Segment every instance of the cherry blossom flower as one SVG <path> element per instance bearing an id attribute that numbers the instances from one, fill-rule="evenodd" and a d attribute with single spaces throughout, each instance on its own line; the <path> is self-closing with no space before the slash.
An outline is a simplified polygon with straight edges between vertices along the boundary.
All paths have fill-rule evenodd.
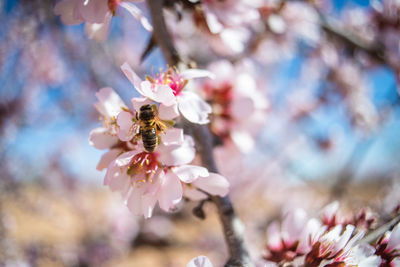
<path id="1" fill-rule="evenodd" d="M 382 260 L 382 264 L 388 264 L 383 266 L 398 266 L 400 265 L 395 265 L 400 262 L 400 223 L 398 223 L 391 232 L 386 232 L 380 239 L 376 247 L 376 252 L 375 254 L 380 256 Z"/>
<path id="2" fill-rule="evenodd" d="M 304 210 L 300 209 L 296 209 L 296 210 L 289 212 L 280 226 L 278 222 L 273 222 L 269 227 L 267 231 L 268 240 L 266 253 L 263 257 L 270 261 L 277 262 L 281 262 L 282 260 L 291 261 L 297 257 L 309 252 L 311 248 L 310 244 L 316 241 L 326 229 L 317 219 L 308 219 Z"/>
<path id="3" fill-rule="evenodd" d="M 195 93 L 188 91 L 182 91 L 191 78 L 214 77 L 211 73 L 205 70 L 191 69 L 186 70 L 180 73 L 176 69 L 170 68 L 165 72 L 162 72 L 154 77 L 142 81 L 131 68 L 128 63 L 124 63 L 121 67 L 122 70 L 138 92 L 144 97 L 156 102 L 160 103 L 161 108 L 173 113 L 177 110 L 188 120 L 194 123 L 205 124 L 209 122 L 208 118 L 208 114 L 211 113 L 211 107 Z"/>
<path id="4" fill-rule="evenodd" d="M 137 7 L 129 2 L 140 2 L 143 0 L 63 0 L 55 5 L 54 11 L 56 15 L 60 15 L 61 20 L 64 24 L 71 25 L 79 24 L 86 22 L 85 30 L 89 38 L 100 41 L 104 41 L 107 37 L 109 29 L 111 18 L 115 16 L 118 8 L 122 7 L 126 10 L 135 18 L 140 21 L 140 22 L 145 29 L 151 32 L 152 31 L 152 27 L 148 21 Z"/>
<path id="5" fill-rule="evenodd" d="M 357 266 L 361 267 L 380 266 L 380 265 L 382 261 L 380 257 L 376 255 L 374 255 L 375 251 L 373 247 L 368 244 L 363 243 L 355 246 L 351 248 L 351 250 L 349 253 L 348 257 L 344 260 L 347 266 Z"/>
<path id="6" fill-rule="evenodd" d="M 166 145 L 162 142 L 153 153 L 146 152 L 140 145 L 135 149 L 124 153 L 110 163 L 105 177 L 104 184 L 109 186 L 112 191 L 120 191 L 128 206 L 132 213 L 136 215 L 143 214 L 145 218 L 151 217 L 155 204 L 158 202 L 161 209 L 168 211 L 173 210 L 181 200 L 183 195 L 183 188 L 182 183 L 194 185 L 200 183 L 203 189 L 209 193 L 224 196 L 228 193 L 228 182 L 225 183 L 226 187 L 223 190 L 215 191 L 213 186 L 215 179 L 226 181 L 225 178 L 217 174 L 211 173 L 205 168 L 193 165 L 186 165 L 194 159 L 195 152 L 193 140 L 189 136 L 185 136 L 181 143 L 177 140 L 176 144 Z"/>
<path id="7" fill-rule="evenodd" d="M 363 235 L 363 232 L 357 232 L 352 238 L 352 235 L 355 230 L 355 226 L 351 225 L 347 225 L 344 230 L 342 225 L 337 225 L 329 231 L 323 234 L 313 245 L 311 251 L 307 254 L 305 258 L 305 262 L 311 266 L 320 264 L 323 261 L 335 259 L 333 260 L 337 263 L 344 262 L 348 256 L 351 248 Z"/>
<path id="8" fill-rule="evenodd" d="M 186 266 L 187 267 L 213 267 L 213 266 L 210 260 L 205 256 L 199 256 L 197 257 L 192 259 Z"/>
<path id="9" fill-rule="evenodd" d="M 216 75 L 216 79 L 203 83 L 202 88 L 206 98 L 211 104 L 213 108 L 213 114 L 211 122 L 211 129 L 224 143 L 229 140 L 233 142 L 238 147 L 241 152 L 250 152 L 254 146 L 254 137 L 262 127 L 265 120 L 265 111 L 268 106 L 268 103 L 265 98 L 257 88 L 256 82 L 252 76 L 247 70 L 246 64 L 234 66 L 227 61 L 218 61 L 211 64 L 208 69 Z"/>
<path id="10" fill-rule="evenodd" d="M 117 134 L 118 132 L 116 120 L 118 114 L 127 107 L 119 96 L 113 89 L 109 87 L 101 88 L 96 94 L 97 99 L 98 98 L 99 102 L 95 103 L 94 105 L 97 110 L 102 116 L 103 122 L 103 126 L 94 129 L 90 132 L 89 137 L 89 144 L 93 146 L 98 149 L 107 149 L 111 148 L 116 145 L 119 141 Z M 107 167 L 108 165 L 121 151 L 120 149 L 112 149 L 104 154 L 101 159 L 97 167 L 98 170 L 101 170 Z"/>

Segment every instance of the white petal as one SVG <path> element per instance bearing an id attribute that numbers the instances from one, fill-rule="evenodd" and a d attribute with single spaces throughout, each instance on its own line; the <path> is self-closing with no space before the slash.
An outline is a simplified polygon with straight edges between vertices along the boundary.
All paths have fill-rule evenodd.
<path id="1" fill-rule="evenodd" d="M 210 173 L 208 177 L 200 177 L 196 180 L 193 183 L 193 185 L 200 189 L 201 189 L 213 195 L 218 195 L 222 197 L 226 196 L 228 194 L 229 190 L 229 183 L 226 178 L 218 174 L 214 173 Z"/>
<path id="2" fill-rule="evenodd" d="M 387 244 L 387 249 L 393 250 L 396 249 L 400 249 L 400 222 L 393 230 L 389 238 L 388 245 Z"/>
<path id="3" fill-rule="evenodd" d="M 167 166 L 176 166 L 183 165 L 189 163 L 194 159 L 195 155 L 194 143 L 193 139 L 189 136 L 185 135 L 184 142 L 180 145 L 169 145 L 167 146 L 162 143 L 158 146 L 156 152 L 160 153 L 158 157 L 159 162 Z"/>
<path id="4" fill-rule="evenodd" d="M 152 99 L 157 102 L 162 103 L 168 106 L 172 105 L 176 102 L 176 98 L 173 93 L 172 89 L 167 85 L 162 85 L 152 84 L 148 81 L 146 81 L 142 83 L 142 87 L 144 91 L 146 87 L 146 92 L 148 92 L 146 96 Z"/>
<path id="5" fill-rule="evenodd" d="M 178 106 L 176 102 L 174 104 L 167 106 L 163 104 L 160 104 L 159 107 L 159 118 L 163 120 L 172 120 L 178 117 L 179 115 Z"/>
<path id="6" fill-rule="evenodd" d="M 184 165 L 177 167 L 173 168 L 173 172 L 177 175 L 182 182 L 187 183 L 191 183 L 195 181 L 198 177 L 205 177 L 209 176 L 209 173 L 207 169 L 203 167 L 192 165 Z"/>
<path id="7" fill-rule="evenodd" d="M 144 95 L 141 89 L 141 85 L 142 81 L 140 77 L 135 73 L 127 62 L 126 62 L 121 65 L 121 69 L 124 73 L 125 75 L 134 86 L 137 91 L 141 94 Z"/>
<path id="8" fill-rule="evenodd" d="M 151 217 L 155 205 L 157 201 L 157 199 L 155 195 L 153 194 L 145 194 L 143 195 L 142 196 L 142 203 L 141 207 L 142 211 L 143 214 L 146 219 Z"/>
<path id="9" fill-rule="evenodd" d="M 118 134 L 119 139 L 123 141 L 130 141 L 137 133 L 137 129 L 138 129 L 137 125 L 133 122 L 133 115 L 129 112 L 124 111 L 120 112 L 117 118 L 117 123 L 119 127 Z"/>
<path id="10" fill-rule="evenodd" d="M 131 161 L 134 156 L 139 152 L 135 150 L 132 151 L 129 151 L 122 154 L 115 160 L 116 165 L 120 167 L 122 167 L 128 165 Z"/>
<path id="11" fill-rule="evenodd" d="M 119 96 L 113 89 L 109 87 L 104 87 L 106 88 L 102 88 L 95 94 L 99 102 L 95 103 L 94 105 L 99 112 L 100 113 L 104 116 L 111 118 L 112 116 L 116 117 L 125 105 L 121 98 Z"/>
<path id="12" fill-rule="evenodd" d="M 178 177 L 173 173 L 169 171 L 162 177 L 160 177 L 161 181 L 161 186 L 160 190 L 158 194 L 158 198 L 159 204 L 161 209 L 168 211 L 181 201 L 183 192 L 181 183 L 180 182 Z"/>
<path id="13" fill-rule="evenodd" d="M 171 128 L 173 129 L 168 129 L 165 133 L 161 135 L 161 141 L 162 141 L 164 145 L 168 146 L 169 145 L 179 145 L 183 143 L 184 142 L 184 138 L 183 129 L 175 128 Z"/>
<path id="14" fill-rule="evenodd" d="M 233 131 L 232 131 L 230 136 L 235 144 L 239 149 L 242 153 L 247 153 L 251 152 L 254 147 L 255 143 L 253 138 L 249 133 L 244 131 L 235 130 Z"/>
<path id="15" fill-rule="evenodd" d="M 146 17 L 143 15 L 141 10 L 134 5 L 130 3 L 120 1 L 119 5 L 127 10 L 132 16 L 138 20 L 147 31 L 151 32 L 153 31 L 153 27 L 152 26 Z"/>
<path id="16" fill-rule="evenodd" d="M 89 38 L 89 39 L 93 39 L 99 42 L 104 42 L 107 38 L 109 32 L 109 28 L 112 16 L 111 13 L 108 13 L 105 18 L 104 23 L 96 23 L 90 24 L 92 23 L 86 23 L 85 28 L 86 33 Z"/>
<path id="17" fill-rule="evenodd" d="M 204 124 L 209 123 L 208 114 L 212 112 L 211 106 L 194 93 L 190 92 L 182 92 L 178 98 L 178 102 L 179 110 L 183 116 L 191 122 L 200 124 Z"/>
<path id="18" fill-rule="evenodd" d="M 104 154 L 102 156 L 96 168 L 96 169 L 100 171 L 108 167 L 111 162 L 116 159 L 121 152 L 121 150 L 119 149 L 111 149 L 111 150 Z"/>
<path id="19" fill-rule="evenodd" d="M 142 213 L 142 203 L 141 199 L 142 193 L 140 189 L 136 187 L 134 187 L 131 191 L 131 193 L 127 200 L 127 205 L 130 211 L 135 215 L 141 215 Z"/>
<path id="20" fill-rule="evenodd" d="M 110 134 L 108 129 L 103 127 L 99 127 L 92 130 L 89 135 L 89 144 L 96 148 L 101 150 L 103 149 L 107 149 L 111 147 L 116 144 L 117 144 L 118 140 L 118 137 Z"/>
<path id="21" fill-rule="evenodd" d="M 208 198 L 208 196 L 204 193 L 192 187 L 185 186 L 184 189 L 183 195 L 187 198 L 188 198 L 193 201 L 198 201 L 203 200 Z"/>
<path id="22" fill-rule="evenodd" d="M 188 263 L 186 267 L 213 267 L 213 266 L 210 260 L 205 256 L 199 256 L 195 258 L 194 258 Z"/>
<path id="23" fill-rule="evenodd" d="M 200 78 L 207 77 L 213 79 L 215 79 L 215 75 L 211 72 L 207 70 L 197 69 L 189 69 L 182 71 L 180 74 L 183 79 L 187 79 L 189 80 L 195 78 Z"/>

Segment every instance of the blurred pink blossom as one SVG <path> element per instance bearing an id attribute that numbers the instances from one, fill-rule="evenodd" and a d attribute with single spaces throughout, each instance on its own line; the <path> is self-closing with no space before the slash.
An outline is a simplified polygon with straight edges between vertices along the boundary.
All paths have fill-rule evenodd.
<path id="1" fill-rule="evenodd" d="M 81 24 L 81 23 L 86 22 L 85 29 L 87 34 L 90 39 L 94 39 L 98 41 L 104 41 L 107 37 L 112 16 L 115 16 L 118 7 L 122 7 L 128 11 L 133 17 L 140 21 L 140 22 L 145 29 L 151 32 L 152 30 L 152 26 L 137 7 L 129 2 L 142 2 L 142 0 L 62 0 L 55 5 L 54 10 L 55 14 L 60 15 L 62 23 L 69 25 Z"/>

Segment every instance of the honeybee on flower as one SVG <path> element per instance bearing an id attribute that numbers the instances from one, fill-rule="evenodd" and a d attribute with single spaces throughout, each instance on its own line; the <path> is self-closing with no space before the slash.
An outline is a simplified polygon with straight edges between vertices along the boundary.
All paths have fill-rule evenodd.
<path id="1" fill-rule="evenodd" d="M 202 99 L 196 94 L 187 90 L 183 90 L 191 79 L 206 77 L 212 78 L 215 76 L 212 73 L 206 70 L 194 69 L 190 69 L 180 72 L 173 68 L 169 68 L 166 72 L 161 72 L 157 75 L 153 77 L 149 77 L 144 81 L 132 70 L 128 63 L 124 63 L 121 68 L 124 73 L 136 89 L 143 97 L 134 99 L 134 106 L 149 100 L 160 103 L 160 110 L 163 109 L 165 113 L 179 115 L 178 111 L 188 120 L 191 122 L 201 124 L 205 124 L 209 122 L 208 116 L 211 112 L 211 106 Z"/>

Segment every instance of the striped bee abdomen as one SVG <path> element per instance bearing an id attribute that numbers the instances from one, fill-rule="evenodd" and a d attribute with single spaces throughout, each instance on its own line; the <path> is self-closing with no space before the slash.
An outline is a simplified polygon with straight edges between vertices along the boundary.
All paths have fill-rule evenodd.
<path id="1" fill-rule="evenodd" d="M 141 132 L 143 144 L 145 149 L 149 152 L 153 152 L 155 149 L 157 145 L 157 135 L 156 130 L 153 126 L 150 126 L 146 127 L 142 127 Z"/>

